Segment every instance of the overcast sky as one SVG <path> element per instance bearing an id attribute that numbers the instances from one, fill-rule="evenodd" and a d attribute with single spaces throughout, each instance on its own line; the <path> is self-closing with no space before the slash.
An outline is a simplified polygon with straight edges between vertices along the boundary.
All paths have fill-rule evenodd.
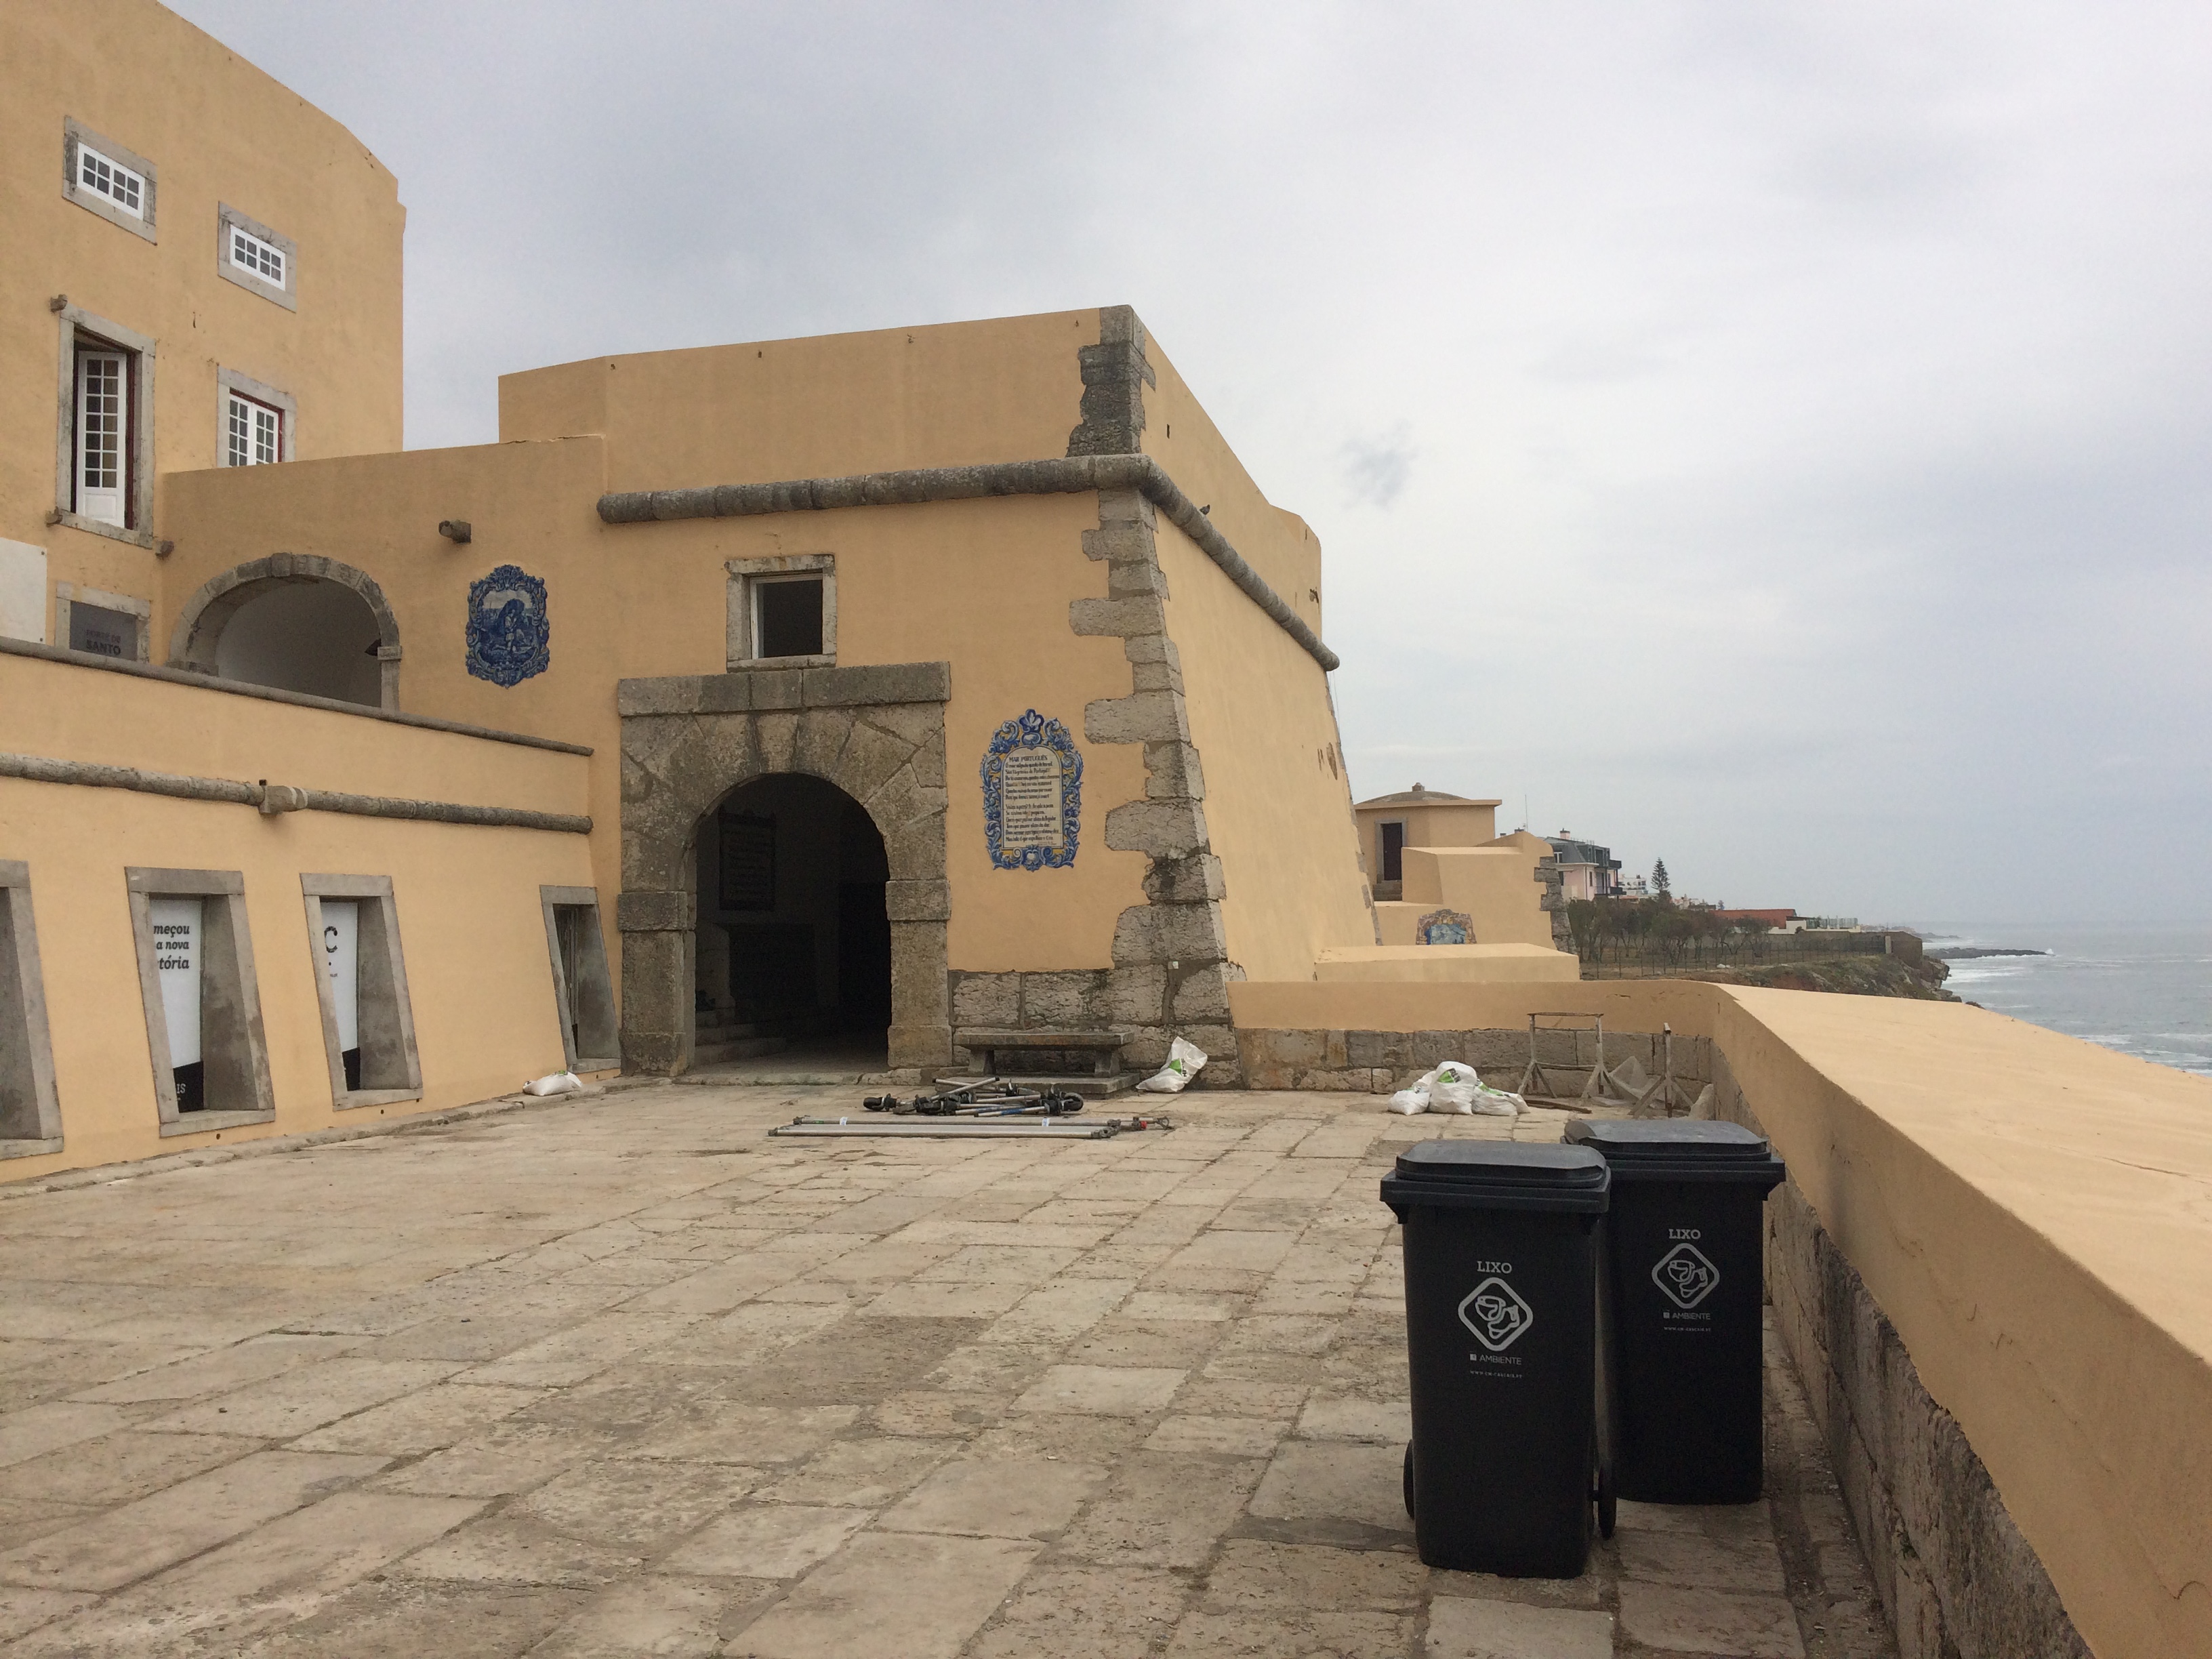
<path id="1" fill-rule="evenodd" d="M 490 441 L 498 373 L 591 355 L 1121 303 L 1133 304 L 1272 498 L 1311 521 L 1327 549 L 1327 637 L 1346 662 L 1333 681 L 1357 793 L 1428 787 L 1508 799 L 1500 821 L 1607 842 L 1632 872 L 1664 856 L 1679 893 L 1890 921 L 2212 919 L 2212 9 L 2200 3 L 1585 3 L 786 6 L 184 0 L 178 9 L 343 122 L 397 173 L 408 210 L 408 436 L 410 447 Z"/>

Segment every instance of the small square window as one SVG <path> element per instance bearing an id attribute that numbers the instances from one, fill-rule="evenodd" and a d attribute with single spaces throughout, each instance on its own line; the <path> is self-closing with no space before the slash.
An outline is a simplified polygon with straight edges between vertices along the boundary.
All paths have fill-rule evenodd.
<path id="1" fill-rule="evenodd" d="M 732 669 L 758 665 L 831 665 L 836 656 L 836 595 L 834 554 L 812 554 L 728 561 L 727 664 Z"/>
<path id="2" fill-rule="evenodd" d="M 811 657 L 823 653 L 823 583 L 819 576 L 757 580 L 755 586 L 757 657 L 763 659 Z"/>

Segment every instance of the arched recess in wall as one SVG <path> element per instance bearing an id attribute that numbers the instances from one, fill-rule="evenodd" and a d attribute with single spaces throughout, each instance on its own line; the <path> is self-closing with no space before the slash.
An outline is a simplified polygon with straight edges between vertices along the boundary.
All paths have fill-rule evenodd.
<path id="1" fill-rule="evenodd" d="M 362 570 L 319 556 L 280 553 L 240 565 L 204 584 L 184 607 L 173 635 L 170 665 L 227 679 L 327 697 L 390 711 L 398 710 L 400 639 L 397 621 L 379 585 Z"/>

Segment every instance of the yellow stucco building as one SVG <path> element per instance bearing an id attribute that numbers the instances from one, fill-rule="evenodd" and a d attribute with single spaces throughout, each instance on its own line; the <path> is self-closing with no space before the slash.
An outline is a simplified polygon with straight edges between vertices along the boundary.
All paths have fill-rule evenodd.
<path id="1" fill-rule="evenodd" d="M 587 360 L 507 377 L 496 444 L 401 453 L 401 210 L 392 175 L 338 125 L 150 0 L 11 0 L 0 15 L 0 1176 L 2 1180 L 468 1103 L 559 1068 L 671 1074 L 766 1043 L 820 1040 L 919 1076 L 957 1066 L 1146 1067 L 1179 1033 L 1212 1055 L 1205 1081 L 1381 1094 L 1449 1058 L 1510 1081 L 1525 1064 L 1674 1067 L 1789 1159 L 1766 1235 L 1775 1330 L 1802 1370 L 1888 1618 L 1917 1651 L 2212 1651 L 2203 1493 L 2212 1459 L 2212 1309 L 2204 1294 L 2207 1085 L 1970 1007 L 1655 981 L 1574 984 L 1545 842 L 1495 833 L 1494 801 L 1350 798 L 1328 686 L 1320 545 L 1304 522 L 1268 502 L 1135 314 L 1126 307 Z"/>
<path id="2" fill-rule="evenodd" d="M 0 333 L 11 369 L 0 498 L 0 1143 L 36 1170 L 481 1098 L 562 1066 L 670 1073 L 797 1040 L 837 1040 L 880 1068 L 1135 1071 L 1188 1035 L 1237 1079 L 1227 987 L 1240 979 L 1311 980 L 1324 954 L 1378 943 L 1326 678 L 1320 544 L 1301 519 L 1268 503 L 1137 316 L 1127 307 L 588 360 L 505 377 L 495 445 L 399 452 L 401 228 L 393 178 L 343 129 L 149 0 L 107 0 L 95 58 L 80 8 L 27 3 L 0 18 L 9 82 Z M 210 127 L 162 94 L 187 70 L 234 118 Z"/>

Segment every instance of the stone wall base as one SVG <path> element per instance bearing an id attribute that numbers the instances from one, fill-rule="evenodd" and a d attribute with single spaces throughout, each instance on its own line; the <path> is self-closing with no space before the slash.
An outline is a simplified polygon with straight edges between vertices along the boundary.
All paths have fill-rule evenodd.
<path id="1" fill-rule="evenodd" d="M 2074 1628 L 2040 1561 L 2011 1518 L 1985 1468 L 1954 1418 L 1928 1395 L 1899 1337 L 1794 1182 L 1785 1182 L 1766 1206 L 1766 1277 L 1775 1328 L 1796 1365 L 1836 1473 L 1845 1506 L 1903 1659 L 2085 1659 L 2091 1651 Z M 1717 1056 L 1717 1115 L 1758 1128 L 1757 1116 Z"/>

